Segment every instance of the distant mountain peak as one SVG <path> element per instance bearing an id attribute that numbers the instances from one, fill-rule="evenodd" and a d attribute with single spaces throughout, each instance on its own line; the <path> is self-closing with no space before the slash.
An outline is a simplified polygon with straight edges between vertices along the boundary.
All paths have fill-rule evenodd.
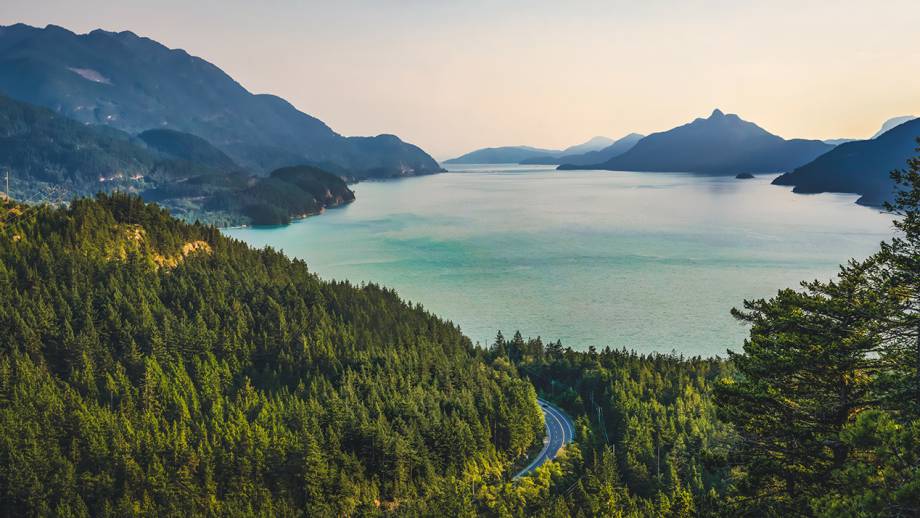
<path id="1" fill-rule="evenodd" d="M 742 119 L 736 114 L 727 114 L 716 108 L 708 118 L 697 118 L 693 122 L 650 135 L 640 140 L 627 151 L 604 162 L 583 164 L 565 164 L 561 169 L 583 168 L 654 172 L 688 172 L 712 174 L 767 173 L 787 171 L 806 163 L 831 149 L 830 145 L 821 142 L 796 139 L 788 141 L 765 130 L 756 124 Z"/>
<path id="2" fill-rule="evenodd" d="M 871 137 L 873 139 L 877 138 L 885 133 L 898 126 L 905 123 L 913 120 L 918 117 L 911 115 L 905 115 L 892 118 L 884 122 L 880 130 Z"/>

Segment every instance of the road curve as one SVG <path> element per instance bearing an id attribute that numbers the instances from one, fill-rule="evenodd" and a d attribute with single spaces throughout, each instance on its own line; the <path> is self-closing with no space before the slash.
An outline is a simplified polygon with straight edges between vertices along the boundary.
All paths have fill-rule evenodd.
<path id="1" fill-rule="evenodd" d="M 546 434 L 543 447 L 539 453 L 529 465 L 515 475 L 515 479 L 528 475 L 546 462 L 555 458 L 562 447 L 574 441 L 574 426 L 570 418 L 561 410 L 544 400 L 538 398 L 538 402 L 544 415 Z"/>

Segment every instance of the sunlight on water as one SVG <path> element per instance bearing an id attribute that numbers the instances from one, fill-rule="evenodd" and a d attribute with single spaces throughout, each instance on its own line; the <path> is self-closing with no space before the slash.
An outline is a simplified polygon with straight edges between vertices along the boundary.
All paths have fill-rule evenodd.
<path id="1" fill-rule="evenodd" d="M 488 344 L 500 328 L 507 336 L 519 328 L 525 336 L 539 336 L 581 349 L 590 345 L 632 348 L 642 352 L 675 350 L 686 355 L 723 355 L 726 348 L 740 349 L 747 329 L 732 319 L 728 311 L 746 298 L 765 297 L 805 279 L 829 279 L 849 257 L 866 257 L 891 233 L 890 216 L 854 204 L 855 197 L 846 195 L 797 196 L 784 187 L 771 186 L 772 175 L 749 180 L 676 174 L 591 171 L 558 171 L 538 166 L 465 166 L 465 172 L 355 185 L 356 203 L 286 227 L 233 229 L 225 232 L 258 247 L 269 245 L 306 261 L 323 278 L 377 282 L 397 289 L 401 295 L 460 325 L 473 340 Z"/>

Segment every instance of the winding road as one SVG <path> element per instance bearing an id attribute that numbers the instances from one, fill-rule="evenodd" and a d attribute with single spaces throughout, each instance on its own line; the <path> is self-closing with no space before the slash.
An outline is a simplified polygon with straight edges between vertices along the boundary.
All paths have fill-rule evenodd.
<path id="1" fill-rule="evenodd" d="M 574 441 L 574 426 L 570 418 L 561 410 L 544 400 L 538 398 L 538 402 L 544 415 L 546 434 L 543 447 L 540 452 L 529 465 L 515 475 L 514 480 L 528 475 L 546 462 L 555 458 L 562 447 Z"/>

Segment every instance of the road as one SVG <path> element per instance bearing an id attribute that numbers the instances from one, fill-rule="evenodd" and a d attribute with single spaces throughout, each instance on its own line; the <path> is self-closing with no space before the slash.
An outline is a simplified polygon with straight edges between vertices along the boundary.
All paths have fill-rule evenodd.
<path id="1" fill-rule="evenodd" d="M 543 448 L 528 466 L 515 475 L 515 479 L 528 475 L 546 462 L 555 458 L 562 447 L 574 441 L 574 426 L 570 418 L 563 412 L 546 401 L 538 398 L 538 402 L 543 412 L 546 431 Z"/>

